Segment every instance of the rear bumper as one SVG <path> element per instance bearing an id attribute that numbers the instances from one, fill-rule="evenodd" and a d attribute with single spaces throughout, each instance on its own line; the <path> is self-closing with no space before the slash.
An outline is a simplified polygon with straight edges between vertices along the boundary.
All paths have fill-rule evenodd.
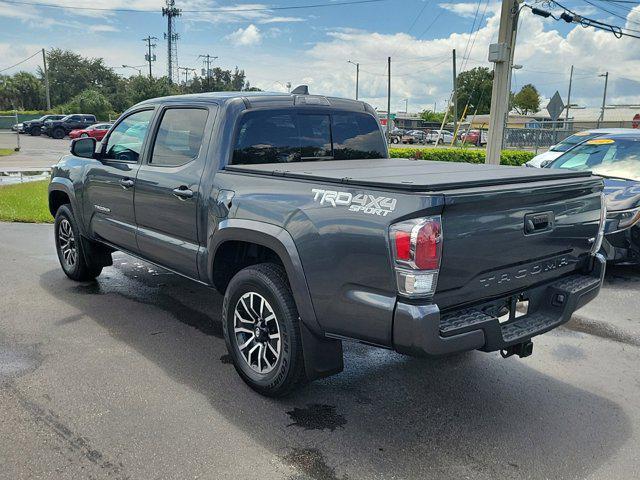
<path id="1" fill-rule="evenodd" d="M 581 307 L 596 297 L 601 287 L 605 271 L 606 260 L 600 255 L 595 255 L 592 260 L 591 270 L 587 272 L 577 273 L 540 285 L 519 293 L 529 300 L 529 309 L 527 314 L 501 324 L 495 316 L 486 312 L 492 310 L 512 296 L 441 314 L 436 304 L 415 304 L 399 301 L 396 306 L 393 325 L 393 346 L 398 352 L 414 355 L 438 356 L 471 350 L 496 351 L 530 340 L 534 336 L 544 333 L 568 321 L 575 310 Z"/>

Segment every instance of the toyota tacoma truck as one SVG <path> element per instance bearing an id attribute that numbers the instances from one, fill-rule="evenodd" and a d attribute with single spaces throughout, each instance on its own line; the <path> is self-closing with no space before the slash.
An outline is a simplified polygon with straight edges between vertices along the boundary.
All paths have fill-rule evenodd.
<path id="1" fill-rule="evenodd" d="M 211 287 L 225 295 L 221 315 L 226 345 L 238 373 L 254 390 L 269 396 L 283 395 L 304 382 L 340 372 L 343 368 L 342 341 L 351 340 L 416 356 L 438 356 L 476 350 L 526 357 L 532 353 L 531 339 L 566 322 L 574 311 L 598 295 L 606 265 L 599 251 L 604 224 L 603 181 L 587 172 L 391 159 L 375 111 L 364 102 L 311 95 L 302 87 L 290 94 L 231 92 L 168 97 L 144 101 L 122 114 L 98 147 L 94 138 L 79 138 L 52 171 L 48 204 L 55 221 L 55 245 L 64 274 L 76 281 L 94 280 L 112 261 L 111 254 L 117 249 Z"/>

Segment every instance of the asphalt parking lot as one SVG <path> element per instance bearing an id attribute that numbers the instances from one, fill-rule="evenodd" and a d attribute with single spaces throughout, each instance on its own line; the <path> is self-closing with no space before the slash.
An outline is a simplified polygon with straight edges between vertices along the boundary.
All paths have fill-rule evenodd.
<path id="1" fill-rule="evenodd" d="M 523 360 L 476 352 L 438 360 L 415 359 L 355 344 L 345 345 L 345 372 L 314 383 L 282 401 L 260 397 L 243 384 L 228 361 L 219 323 L 221 298 L 211 290 L 119 253 L 95 283 L 76 284 L 65 278 L 57 263 L 50 225 L 0 224 L 1 299 L 0 324 L 0 478 L 5 479 L 328 479 L 415 479 L 419 478 L 622 479 L 638 478 L 640 459 L 640 313 L 640 271 L 632 268 L 611 268 L 603 292 L 589 310 L 580 311 L 571 324 L 536 339 L 534 356 Z"/>
<path id="2" fill-rule="evenodd" d="M 42 168 L 46 169 L 57 163 L 61 156 L 69 152 L 70 140 L 67 138 L 61 140 L 57 140 L 43 135 L 39 136 L 24 135 L 20 135 L 20 151 L 5 157 L 0 157 L 0 172 L 7 171 L 35 171 Z"/>

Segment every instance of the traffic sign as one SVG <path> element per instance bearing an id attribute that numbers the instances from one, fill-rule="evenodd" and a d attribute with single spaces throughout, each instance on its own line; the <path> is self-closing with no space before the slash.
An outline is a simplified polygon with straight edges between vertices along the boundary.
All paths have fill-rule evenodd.
<path id="1" fill-rule="evenodd" d="M 565 106 L 558 91 L 556 91 L 546 108 L 550 115 L 552 121 L 557 121 Z"/>

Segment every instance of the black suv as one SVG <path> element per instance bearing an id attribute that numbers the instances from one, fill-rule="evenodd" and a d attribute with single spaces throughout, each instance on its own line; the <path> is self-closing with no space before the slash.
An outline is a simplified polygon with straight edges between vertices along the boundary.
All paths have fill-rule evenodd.
<path id="1" fill-rule="evenodd" d="M 62 139 L 73 130 L 78 129 L 83 129 L 89 127 L 97 122 L 95 115 L 87 114 L 72 114 L 66 116 L 59 120 L 47 121 L 44 122 L 43 133 L 55 139 Z"/>
<path id="2" fill-rule="evenodd" d="M 28 134 L 35 136 L 40 135 L 42 127 L 46 121 L 55 121 L 63 119 L 66 115 L 45 115 L 40 118 L 28 121 L 23 122 L 23 133 Z"/>

